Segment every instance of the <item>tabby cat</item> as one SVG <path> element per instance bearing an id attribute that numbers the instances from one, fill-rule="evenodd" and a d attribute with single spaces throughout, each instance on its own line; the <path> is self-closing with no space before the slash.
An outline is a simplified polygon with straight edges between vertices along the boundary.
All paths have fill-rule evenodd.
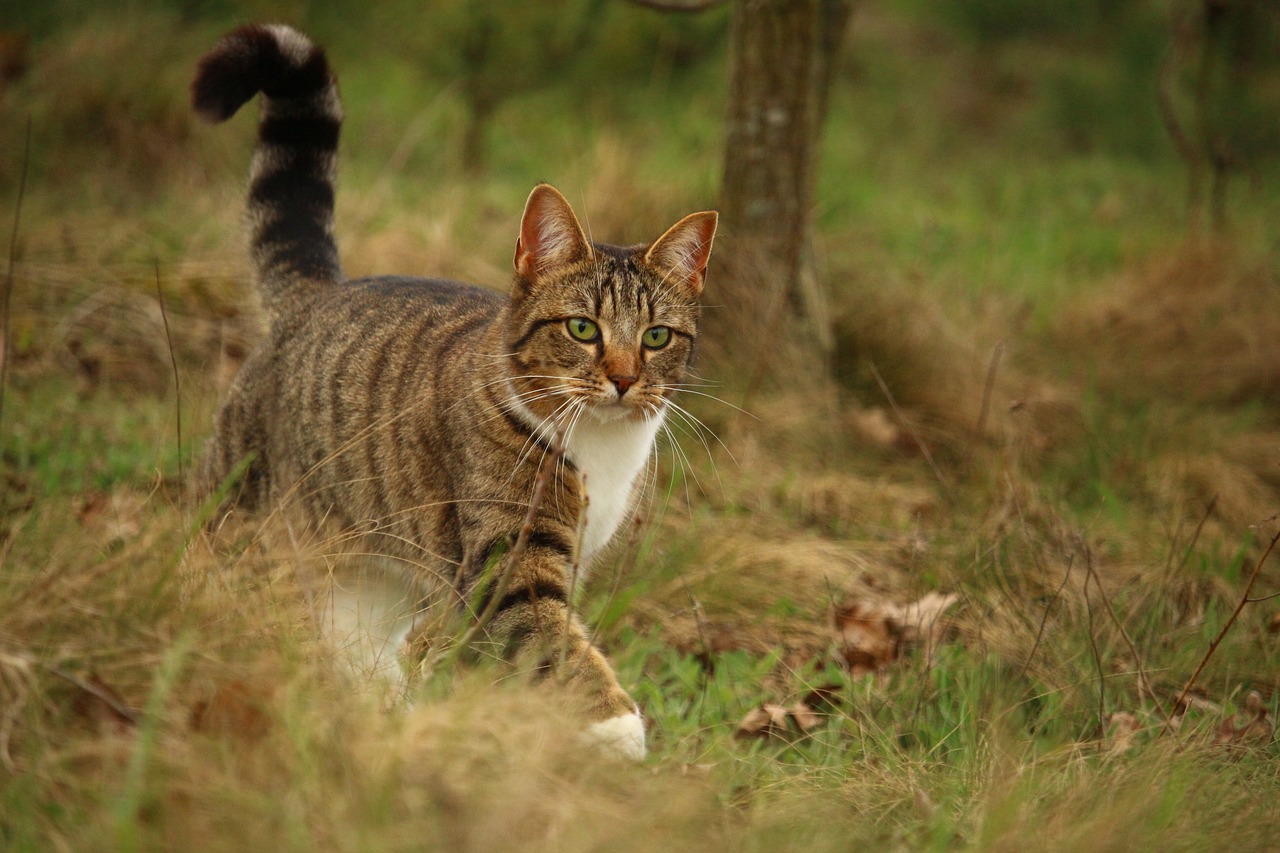
<path id="1" fill-rule="evenodd" d="M 638 709 L 570 609 L 571 574 L 605 546 L 628 514 L 674 391 L 682 382 L 697 338 L 700 296 L 717 221 L 716 212 L 693 212 L 648 245 L 621 247 L 590 242 L 565 198 L 547 183 L 533 188 L 520 221 L 510 296 L 454 281 L 397 276 L 345 279 L 333 235 L 335 163 L 342 112 L 336 82 L 322 50 L 297 31 L 281 25 L 250 25 L 229 33 L 200 61 L 192 89 L 193 108 L 209 122 L 225 121 L 259 92 L 264 97 L 247 193 L 252 259 L 270 333 L 243 365 L 217 417 L 203 478 L 207 492 L 244 467 L 231 503 L 251 509 L 288 502 L 314 521 L 370 530 L 382 549 L 420 572 L 424 586 L 444 581 L 462 608 L 489 609 L 488 637 L 519 668 L 541 673 L 556 668 L 582 702 L 590 734 L 629 756 L 644 756 L 644 729 Z M 484 575 L 504 554 L 513 561 L 505 590 Z"/>

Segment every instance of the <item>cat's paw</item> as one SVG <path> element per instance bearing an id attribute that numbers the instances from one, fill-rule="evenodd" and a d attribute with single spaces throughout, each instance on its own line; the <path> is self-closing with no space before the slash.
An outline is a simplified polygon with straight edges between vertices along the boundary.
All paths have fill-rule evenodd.
<path id="1" fill-rule="evenodd" d="M 590 725 L 583 734 L 587 742 L 609 754 L 638 762 L 644 759 L 646 754 L 645 731 L 643 721 L 638 713 L 630 712 Z"/>

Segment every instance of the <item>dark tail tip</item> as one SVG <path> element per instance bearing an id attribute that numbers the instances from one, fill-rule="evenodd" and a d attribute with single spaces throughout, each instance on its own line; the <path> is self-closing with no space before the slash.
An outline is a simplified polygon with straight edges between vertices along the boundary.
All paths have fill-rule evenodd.
<path id="1" fill-rule="evenodd" d="M 255 25 L 243 26 L 227 34 L 200 60 L 191 88 L 192 105 L 197 114 L 207 121 L 215 123 L 227 120 L 260 91 L 270 96 L 285 97 L 311 94 L 331 84 L 332 80 L 323 51 L 300 33 L 284 25 Z"/>

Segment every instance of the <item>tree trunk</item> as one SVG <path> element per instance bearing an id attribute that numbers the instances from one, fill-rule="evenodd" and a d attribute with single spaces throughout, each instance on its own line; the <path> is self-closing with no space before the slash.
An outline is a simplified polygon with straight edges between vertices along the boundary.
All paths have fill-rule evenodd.
<path id="1" fill-rule="evenodd" d="M 712 287 L 724 295 L 723 307 L 709 312 L 708 335 L 712 352 L 749 368 L 752 385 L 767 374 L 792 382 L 805 377 L 819 379 L 826 374 L 834 337 L 827 295 L 815 268 L 811 223 L 818 148 L 834 63 L 852 7 L 852 0 L 734 0 L 731 22 L 731 72 L 723 179 L 720 203 L 723 224 Z"/>

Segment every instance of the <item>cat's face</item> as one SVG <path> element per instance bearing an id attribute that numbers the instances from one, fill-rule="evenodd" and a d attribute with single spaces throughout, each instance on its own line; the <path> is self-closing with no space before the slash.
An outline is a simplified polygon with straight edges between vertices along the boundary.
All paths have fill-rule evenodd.
<path id="1" fill-rule="evenodd" d="M 603 421 L 654 416 L 683 380 L 698 332 L 699 300 L 716 222 L 714 212 L 691 214 L 650 245 L 625 248 L 589 244 L 566 201 L 553 189 L 545 185 L 535 188 L 526 209 L 515 257 L 517 275 L 509 331 L 515 390 L 523 404 L 539 418 L 551 418 L 565 426 L 582 417 Z"/>

